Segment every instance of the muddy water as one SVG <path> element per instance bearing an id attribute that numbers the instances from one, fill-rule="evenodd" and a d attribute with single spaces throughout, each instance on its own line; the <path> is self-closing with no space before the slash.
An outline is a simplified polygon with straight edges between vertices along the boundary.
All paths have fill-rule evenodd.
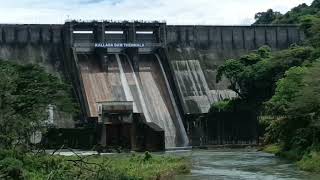
<path id="1" fill-rule="evenodd" d="M 192 158 L 193 165 L 192 170 L 190 175 L 178 176 L 175 180 L 249 180 L 313 180 L 320 180 L 320 175 L 312 174 L 298 170 L 295 164 L 286 160 L 282 159 L 271 154 L 260 152 L 253 150 L 221 150 L 199 151 L 193 151 L 189 153 L 185 153 L 183 154 Z"/>

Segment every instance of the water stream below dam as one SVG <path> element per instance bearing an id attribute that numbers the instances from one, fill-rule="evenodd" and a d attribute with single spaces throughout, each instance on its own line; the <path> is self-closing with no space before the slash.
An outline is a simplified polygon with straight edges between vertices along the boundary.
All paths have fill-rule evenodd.
<path id="1" fill-rule="evenodd" d="M 192 167 L 191 174 L 187 175 L 177 176 L 175 180 L 252 180 L 320 180 L 320 175 L 313 174 L 299 170 L 295 164 L 291 162 L 267 153 L 244 149 L 220 149 L 216 150 L 208 150 L 177 153 L 184 156 L 190 156 L 192 160 Z"/>

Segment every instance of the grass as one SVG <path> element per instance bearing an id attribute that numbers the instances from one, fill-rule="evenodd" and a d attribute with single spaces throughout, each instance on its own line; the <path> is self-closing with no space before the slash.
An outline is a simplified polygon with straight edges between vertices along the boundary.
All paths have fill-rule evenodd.
<path id="1" fill-rule="evenodd" d="M 316 151 L 313 151 L 309 153 L 304 155 L 301 160 L 297 162 L 297 166 L 298 165 L 300 169 L 307 171 L 320 173 L 320 152 Z"/>
<path id="2" fill-rule="evenodd" d="M 174 175 L 185 174 L 190 172 L 190 163 L 188 158 L 168 155 L 156 155 L 148 153 L 142 154 L 122 154 L 103 156 L 98 155 L 86 156 L 53 156 L 45 154 L 38 155 L 30 154 L 8 153 L 4 156 L 0 151 L 0 178 L 22 179 L 41 180 L 45 179 L 50 180 L 57 179 L 62 180 L 77 179 L 92 180 L 90 179 L 107 180 L 141 180 L 145 179 L 150 180 L 154 180 L 169 179 L 174 177 Z"/>
<path id="3" fill-rule="evenodd" d="M 264 147 L 263 147 L 262 151 L 274 154 L 289 160 L 294 161 L 298 165 L 299 169 L 306 171 L 318 173 L 320 173 L 320 152 L 316 150 L 309 152 L 304 153 L 296 149 L 292 149 L 287 151 L 282 151 L 281 146 L 276 144 L 271 144 Z"/>
<path id="4" fill-rule="evenodd" d="M 161 155 L 151 155 L 153 156 L 132 154 L 133 155 L 117 155 L 108 157 L 98 158 L 92 158 L 93 162 L 99 163 L 102 161 L 107 161 L 111 164 L 113 169 L 121 172 L 125 172 L 128 176 L 137 178 L 148 179 L 158 179 L 167 177 L 176 174 L 182 174 L 189 173 L 190 171 L 189 163 L 187 159 L 182 157 L 178 157 Z"/>
<path id="5" fill-rule="evenodd" d="M 270 144 L 265 146 L 264 146 L 262 150 L 262 151 L 273 154 L 279 154 L 277 153 L 281 152 L 281 148 L 280 145 L 276 144 Z"/>

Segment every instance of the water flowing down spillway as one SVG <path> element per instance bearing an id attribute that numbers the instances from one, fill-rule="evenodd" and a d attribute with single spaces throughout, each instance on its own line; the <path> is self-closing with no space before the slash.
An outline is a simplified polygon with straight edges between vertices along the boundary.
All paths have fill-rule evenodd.
<path id="1" fill-rule="evenodd" d="M 153 55 L 143 55 L 139 60 L 139 71 L 135 73 L 131 62 L 128 58 L 122 59 L 122 63 L 126 73 L 128 79 L 132 82 L 130 86 L 134 96 L 135 101 L 139 104 L 141 108 L 141 112 L 145 115 L 148 122 L 153 122 L 159 126 L 165 131 L 165 135 L 166 147 L 186 146 L 187 142 L 187 138 L 182 122 L 181 118 L 174 101 L 172 95 L 169 85 L 166 79 L 165 73 L 161 69 L 163 68 L 160 61 Z"/>
<path id="2" fill-rule="evenodd" d="M 143 113 L 145 117 L 147 122 L 151 122 L 150 113 L 147 108 L 147 107 L 142 89 L 137 76 L 135 72 L 134 71 L 132 64 L 129 59 L 128 56 L 124 56 L 121 61 L 122 66 L 127 80 L 128 80 L 130 88 L 131 93 L 133 94 L 133 98 L 138 110 L 137 112 L 142 113 Z M 120 59 L 119 55 L 116 55 L 117 59 L 121 60 Z"/>
<path id="3" fill-rule="evenodd" d="M 174 72 L 174 74 L 177 80 L 178 89 L 180 92 L 184 106 L 184 111 L 190 113 L 207 113 L 209 109 L 211 104 L 219 101 L 225 99 L 231 99 L 237 96 L 234 91 L 228 90 L 210 90 L 200 64 L 198 60 L 182 60 L 184 61 L 178 60 L 180 61 L 173 61 L 171 62 Z"/>
<path id="4" fill-rule="evenodd" d="M 165 132 L 166 147 L 174 147 L 176 144 L 177 134 L 175 125 L 173 122 L 173 118 L 176 118 L 174 113 L 171 101 L 161 72 L 159 72 L 159 69 L 155 61 L 149 57 L 150 58 L 139 58 L 139 71 L 138 75 L 143 91 L 143 92 L 152 121 L 161 127 Z"/>
<path id="5" fill-rule="evenodd" d="M 133 101 L 133 112 L 138 112 L 137 106 L 136 105 L 136 101 L 134 101 L 130 88 L 128 82 L 126 74 L 128 74 L 127 72 L 125 75 L 124 70 L 119 56 L 117 53 L 116 58 L 116 60 L 119 68 L 121 83 L 125 93 L 126 99 L 126 101 Z"/>
<path id="6" fill-rule="evenodd" d="M 97 102 L 110 101 L 126 101 L 126 97 L 124 89 L 121 80 L 120 73 L 116 59 L 113 57 L 110 58 L 110 62 L 108 67 L 108 71 L 103 70 L 99 62 L 93 55 L 88 55 L 82 54 L 78 55 L 79 65 L 80 72 L 83 84 L 88 105 L 89 113 L 89 117 L 97 117 L 98 115 L 97 106 Z"/>
<path id="7" fill-rule="evenodd" d="M 183 124 L 182 119 L 179 112 L 178 107 L 175 101 L 172 89 L 171 88 L 167 77 L 163 66 L 160 58 L 156 53 L 156 58 L 158 63 L 159 63 L 161 70 L 162 73 L 166 84 L 167 89 L 168 87 L 168 91 L 173 107 L 173 109 L 176 115 L 177 119 L 177 124 L 179 132 L 180 132 L 183 144 L 183 146 L 187 146 L 189 143 L 189 141 Z"/>
<path id="8" fill-rule="evenodd" d="M 107 70 L 104 70 L 101 66 L 99 60 L 95 59 L 93 55 L 78 55 L 80 71 L 91 117 L 97 116 L 97 102 L 106 101 L 134 101 L 134 113 L 143 113 L 147 122 L 152 122 L 156 124 L 165 131 L 165 142 L 166 148 L 180 146 L 186 146 L 188 142 L 187 136 L 176 104 L 161 62 L 160 57 L 153 55 L 141 55 L 139 61 L 139 71 L 135 72 L 131 61 L 127 56 L 120 54 L 113 55 L 109 55 Z"/>

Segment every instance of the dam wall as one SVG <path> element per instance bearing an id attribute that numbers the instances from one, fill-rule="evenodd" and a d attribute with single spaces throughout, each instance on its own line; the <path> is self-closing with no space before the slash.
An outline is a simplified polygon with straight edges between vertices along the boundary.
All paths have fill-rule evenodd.
<path id="1" fill-rule="evenodd" d="M 217 67 L 224 63 L 226 59 L 239 57 L 264 45 L 268 45 L 275 50 L 283 49 L 288 47 L 294 43 L 299 43 L 304 40 L 304 33 L 300 30 L 298 26 L 292 25 L 226 26 L 216 26 L 166 25 L 164 26 L 160 25 L 161 30 L 156 34 L 163 38 L 161 40 L 165 48 L 165 55 L 158 54 L 165 57 L 170 66 L 166 66 L 165 70 L 170 77 L 169 80 L 174 82 L 173 89 L 180 96 L 176 100 L 184 114 L 191 114 L 206 113 L 212 103 L 225 98 L 231 98 L 235 96 L 234 92 L 227 90 L 228 82 L 224 78 L 221 83 L 216 83 Z M 77 23 L 76 29 L 93 30 L 93 34 L 89 36 L 83 36 L 76 41 L 69 28 L 71 23 L 63 24 L 0 24 L 0 59 L 14 61 L 22 64 L 29 63 L 39 64 L 51 73 L 67 79 L 77 84 L 75 90 L 81 95 L 80 86 L 80 80 L 74 81 L 79 78 L 69 59 L 72 59 L 71 47 L 73 42 L 77 43 L 90 42 L 108 41 L 107 36 L 101 36 L 100 25 L 93 25 L 89 23 Z M 145 41 L 145 38 L 139 39 L 141 35 L 128 34 L 123 35 L 121 42 L 126 39 L 132 41 Z M 110 29 L 119 29 L 122 25 L 118 25 Z M 80 96 L 78 95 L 79 102 L 84 102 Z M 118 37 L 110 41 L 119 41 Z M 148 25 L 145 29 L 149 29 L 153 26 Z M 141 29 L 138 25 L 136 28 Z"/>
<path id="2" fill-rule="evenodd" d="M 44 25 L 36 24 L 0 24 L 0 43 L 11 44 L 25 44 L 23 43 L 35 44 L 39 45 L 40 44 L 54 44 L 61 43 L 62 41 L 62 29 L 63 25 L 53 24 L 42 24 Z"/>
<path id="3" fill-rule="evenodd" d="M 287 48 L 292 44 L 299 44 L 305 39 L 304 34 L 296 25 L 258 26 L 178 26 L 155 22 L 148 23 L 144 22 L 68 22 L 64 24 L 0 24 L 0 59 L 18 62 L 19 64 L 34 63 L 44 67 L 46 71 L 67 80 L 72 84 L 75 97 L 79 102 L 81 109 L 80 117 L 84 123 L 90 123 L 102 125 L 101 140 L 106 141 L 114 136 L 107 136 L 109 127 L 117 129 L 125 114 L 133 114 L 127 117 L 139 116 L 144 125 L 155 124 L 149 127 L 151 133 L 159 132 L 157 136 L 163 132 L 166 147 L 184 146 L 188 144 L 186 134 L 197 137 L 191 143 L 226 143 L 220 134 L 228 131 L 232 132 L 229 127 L 239 128 L 239 132 L 248 131 L 245 127 L 239 127 L 230 117 L 230 123 L 219 122 L 211 125 L 203 119 L 203 124 L 207 124 L 207 133 L 218 127 L 219 133 L 206 134 L 207 140 L 203 141 L 201 134 L 191 133 L 186 131 L 203 132 L 203 125 L 188 124 L 203 114 L 207 113 L 212 103 L 228 98 L 236 98 L 236 93 L 228 89 L 228 81 L 224 78 L 220 83 L 216 82 L 217 69 L 228 59 L 237 58 L 264 45 L 268 45 L 272 50 L 279 50 Z M 102 113 L 99 108 L 102 102 L 107 104 L 111 102 L 132 103 L 132 112 Z M 69 115 L 58 116 L 62 113 L 56 113 L 55 117 L 60 120 L 58 127 L 68 127 L 73 118 Z M 256 136 L 256 121 L 249 122 L 252 133 L 241 139 L 252 141 Z M 112 116 L 117 117 L 117 123 L 101 120 L 105 116 L 106 120 Z M 123 126 L 123 131 L 128 132 L 127 126 Z M 228 138 L 230 142 L 236 140 Z M 186 121 L 189 117 L 192 121 Z M 239 133 L 237 137 L 245 133 Z"/>
<path id="4" fill-rule="evenodd" d="M 265 25 L 243 26 L 177 26 L 173 26 L 167 25 L 167 44 L 185 46 L 193 46 L 199 49 L 217 49 L 221 50 L 226 49 L 242 49 L 253 50 L 258 48 L 263 45 L 268 45 L 275 49 L 282 49 L 288 47 L 291 43 L 296 43 L 304 39 L 304 33 L 300 30 L 298 26 L 294 25 Z"/>
<path id="5" fill-rule="evenodd" d="M 17 62 L 22 64 L 31 63 L 39 64 L 43 67 L 49 72 L 60 76 L 63 71 L 64 53 L 64 49 L 62 45 L 63 38 L 62 37 L 62 29 L 63 25 L 49 25 L 27 24 L 0 24 L 0 59 L 8 60 Z"/>

